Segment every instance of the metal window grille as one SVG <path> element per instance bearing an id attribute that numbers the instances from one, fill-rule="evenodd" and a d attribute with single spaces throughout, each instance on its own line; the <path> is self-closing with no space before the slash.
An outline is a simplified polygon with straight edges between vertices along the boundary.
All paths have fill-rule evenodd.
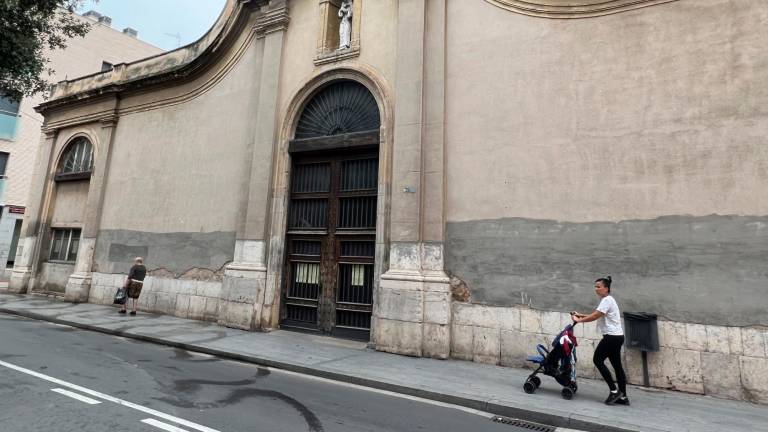
<path id="1" fill-rule="evenodd" d="M 330 172 L 331 174 L 330 164 L 326 163 L 320 164 L 303 164 L 295 166 L 292 176 L 292 192 L 297 193 L 330 192 Z"/>
<path id="2" fill-rule="evenodd" d="M 360 329 L 361 330 L 366 330 L 370 329 L 371 321 L 371 316 L 370 312 L 360 312 L 341 309 L 337 309 L 336 327 Z"/>
<path id="3" fill-rule="evenodd" d="M 75 262 L 77 258 L 77 253 L 79 245 L 81 230 L 79 229 L 52 229 L 51 246 L 49 257 L 49 261 Z"/>
<path id="4" fill-rule="evenodd" d="M 340 248 L 340 255 L 344 257 L 375 257 L 375 242 L 369 241 L 342 241 Z"/>
<path id="5" fill-rule="evenodd" d="M 375 228 L 376 222 L 376 218 L 377 196 L 365 196 L 359 197 L 340 198 L 339 204 L 339 228 Z"/>
<path id="6" fill-rule="evenodd" d="M 338 299 L 339 303 L 346 303 L 363 304 L 368 305 L 372 304 L 373 278 L 373 264 L 339 264 Z"/>
<path id="7" fill-rule="evenodd" d="M 378 175 L 378 159 L 373 158 L 371 159 L 364 159 L 344 161 L 342 164 L 341 177 L 341 191 L 373 190 L 377 189 Z"/>
<path id="8" fill-rule="evenodd" d="M 380 129 L 380 119 L 378 106 L 373 96 L 364 85 L 351 81 L 342 81 L 333 83 L 319 91 L 305 107 L 298 122 L 295 135 L 296 139 L 330 136 L 349 133 L 376 130 Z"/>
<path id="9" fill-rule="evenodd" d="M 328 207 L 327 199 L 294 199 L 291 203 L 291 207 L 290 228 L 307 228 L 312 229 L 323 228 L 327 227 Z"/>
<path id="10" fill-rule="evenodd" d="M 90 172 L 92 169 L 92 162 L 93 152 L 91 143 L 85 138 L 79 137 L 74 140 L 68 147 L 64 156 L 59 174 L 79 173 Z"/>
<path id="11" fill-rule="evenodd" d="M 317 308 L 290 304 L 288 304 L 286 308 L 286 319 L 300 322 L 304 322 L 313 324 L 317 324 Z"/>
<path id="12" fill-rule="evenodd" d="M 320 281 L 320 264 L 307 262 L 291 262 L 293 276 L 288 294 L 288 298 L 303 299 L 308 299 L 315 300 L 319 297 Z"/>

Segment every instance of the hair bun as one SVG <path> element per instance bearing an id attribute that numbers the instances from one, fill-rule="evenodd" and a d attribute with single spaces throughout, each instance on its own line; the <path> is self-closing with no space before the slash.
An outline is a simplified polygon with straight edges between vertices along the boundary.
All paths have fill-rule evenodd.
<path id="1" fill-rule="evenodd" d="M 610 282 L 612 282 L 612 279 L 610 275 L 609 275 L 605 278 Z"/>

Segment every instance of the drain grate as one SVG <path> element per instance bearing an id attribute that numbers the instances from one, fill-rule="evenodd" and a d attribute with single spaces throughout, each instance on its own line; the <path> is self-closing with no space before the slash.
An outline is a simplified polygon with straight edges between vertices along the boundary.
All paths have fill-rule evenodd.
<path id="1" fill-rule="evenodd" d="M 545 425 L 537 423 L 527 421 L 523 420 L 500 416 L 495 416 L 491 418 L 491 421 L 498 423 L 504 424 L 538 432 L 555 432 L 555 428 Z"/>

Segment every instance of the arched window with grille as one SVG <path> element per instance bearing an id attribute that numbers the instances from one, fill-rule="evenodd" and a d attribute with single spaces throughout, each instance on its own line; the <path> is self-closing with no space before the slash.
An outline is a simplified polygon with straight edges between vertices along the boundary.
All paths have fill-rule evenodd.
<path id="1" fill-rule="evenodd" d="M 93 149 L 92 145 L 88 139 L 84 137 L 78 137 L 68 144 L 60 162 L 55 179 L 59 181 L 87 179 L 91 174 L 93 162 Z"/>

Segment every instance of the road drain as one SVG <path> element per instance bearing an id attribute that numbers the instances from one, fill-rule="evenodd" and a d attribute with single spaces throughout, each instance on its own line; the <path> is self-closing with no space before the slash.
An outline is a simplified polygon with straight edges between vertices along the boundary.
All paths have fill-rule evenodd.
<path id="1" fill-rule="evenodd" d="M 504 424 L 538 432 L 555 432 L 555 428 L 545 425 L 531 422 L 523 420 L 500 416 L 495 416 L 491 418 L 491 421 L 498 423 Z"/>

